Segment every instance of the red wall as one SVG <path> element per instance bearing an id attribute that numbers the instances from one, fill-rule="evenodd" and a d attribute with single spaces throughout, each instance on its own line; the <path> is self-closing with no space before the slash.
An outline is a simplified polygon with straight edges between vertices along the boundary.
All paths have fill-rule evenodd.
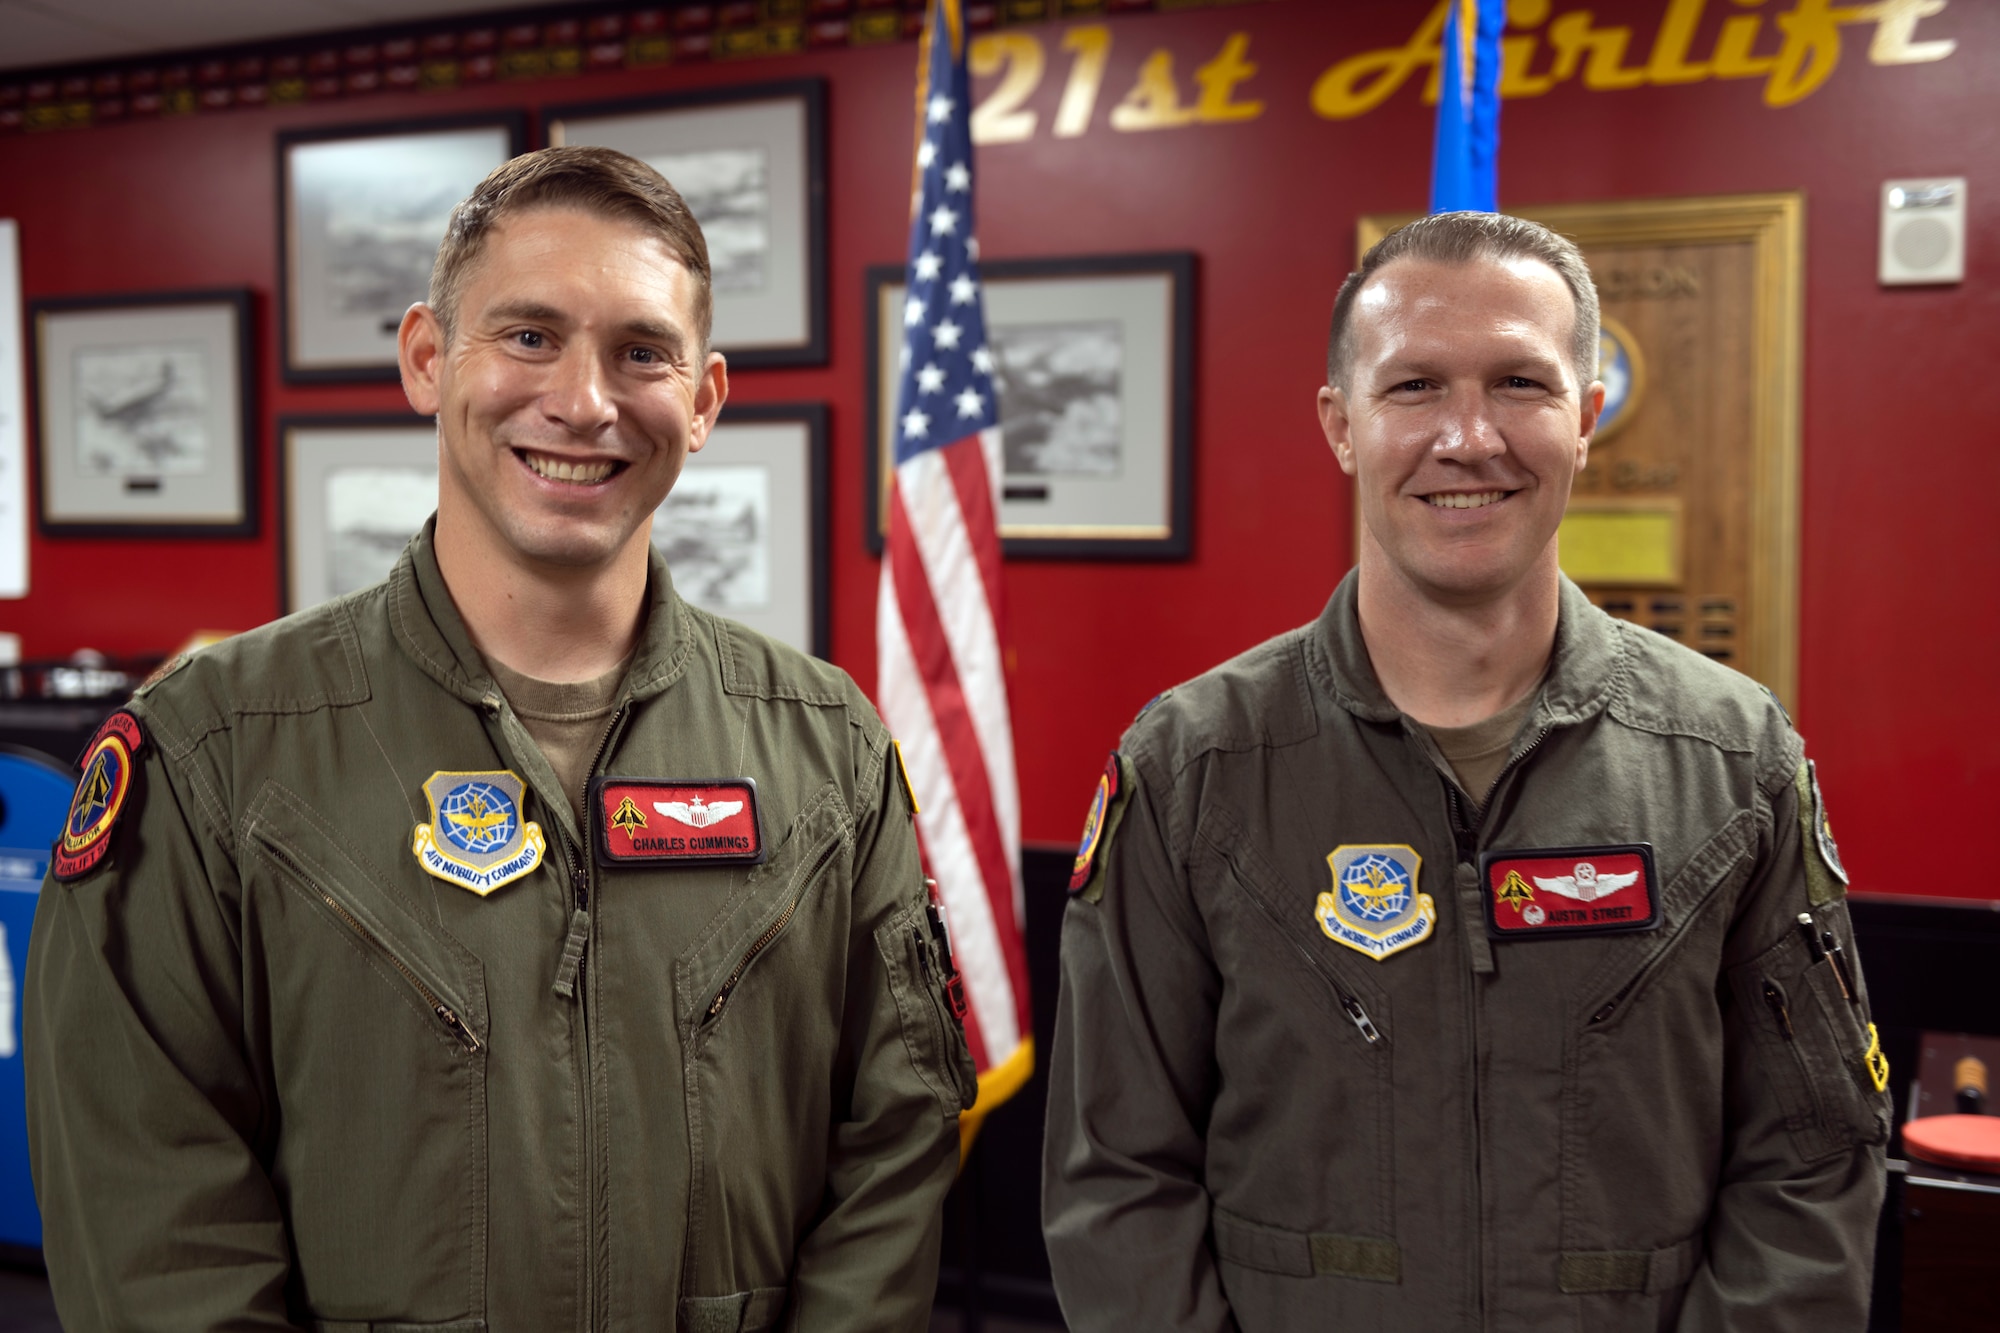
<path id="1" fill-rule="evenodd" d="M 1986 166 L 2000 166 L 2000 5 L 1954 0 L 1918 26 L 1917 40 L 1956 39 L 1949 58 L 1916 65 L 1870 63 L 1871 22 L 1845 29 L 1838 66 L 1817 90 L 1789 107 L 1766 106 L 1762 78 L 1594 92 L 1574 80 L 1503 109 L 1502 200 L 1522 203 L 1801 189 L 1807 204 L 1800 723 L 1810 740 L 1856 887 L 1876 891 L 1993 897 L 1972 853 L 1910 860 L 1925 845 L 1968 843 L 2000 807 L 2000 690 L 1995 689 L 2000 627 L 1982 571 L 2000 552 L 1992 511 L 2000 491 L 1992 361 L 2000 346 L 2000 223 Z M 1407 43 L 1426 11 L 1411 3 L 1272 3 L 1111 20 L 1112 54 L 1089 132 L 1059 140 L 1048 132 L 1069 66 L 1058 23 L 1031 29 L 1050 54 L 1034 139 L 980 151 L 979 235 L 989 258 L 1187 248 L 1199 254 L 1194 558 L 1182 563 L 1009 562 L 1005 583 L 1026 836 L 1056 843 L 1073 839 L 1104 752 L 1139 705 L 1162 687 L 1315 614 L 1350 558 L 1350 495 L 1318 433 L 1312 410 L 1330 295 L 1351 262 L 1357 215 L 1423 206 L 1431 133 L 1419 75 L 1369 114 L 1335 122 L 1312 111 L 1313 82 L 1340 59 Z M 824 400 L 832 409 L 833 657 L 866 685 L 873 680 L 876 563 L 863 546 L 864 266 L 900 260 L 905 233 L 914 45 L 258 110 L 0 140 L 0 215 L 20 219 L 27 296 L 236 285 L 256 290 L 263 456 L 279 413 L 400 408 L 393 386 L 284 388 L 278 381 L 273 324 L 276 257 L 274 134 L 289 126 L 418 116 L 815 74 L 829 80 L 830 363 L 818 369 L 740 373 L 736 401 Z M 30 656 L 167 650 L 197 628 L 246 629 L 278 611 L 274 468 L 264 467 L 260 538 L 171 542 L 32 539 L 30 597 L 0 607 Z M 1974 217 L 1964 285 L 1886 290 L 1875 282 L 1877 189 L 1885 177 L 1968 175 Z M 1265 104 L 1255 120 L 1140 133 L 1113 132 L 1106 120 L 1150 52 L 1165 48 L 1190 102 L 1194 70 L 1239 31 L 1259 69 L 1234 95 Z M 1709 0 L 1689 57 L 1704 59 L 1724 18 L 1763 16 L 1758 53 L 1777 50 L 1775 18 L 1813 0 Z M 1668 0 L 1598 0 L 1594 22 L 1633 28 L 1633 65 L 1647 57 Z"/>

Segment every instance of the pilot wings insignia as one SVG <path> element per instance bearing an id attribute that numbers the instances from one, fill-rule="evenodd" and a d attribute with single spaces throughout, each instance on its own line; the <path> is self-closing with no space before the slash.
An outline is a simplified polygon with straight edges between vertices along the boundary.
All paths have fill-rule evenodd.
<path id="1" fill-rule="evenodd" d="M 1639 877 L 1639 871 L 1621 874 L 1610 873 L 1600 874 L 1592 862 L 1577 862 L 1572 875 L 1551 877 L 1533 876 L 1536 887 L 1584 903 L 1589 903 L 1617 892 L 1635 883 Z"/>
<path id="2" fill-rule="evenodd" d="M 671 819 L 694 828 L 704 828 L 719 822 L 739 812 L 743 807 L 742 801 L 722 801 L 706 804 L 698 794 L 687 802 L 654 802 L 653 807 L 657 812 Z"/>

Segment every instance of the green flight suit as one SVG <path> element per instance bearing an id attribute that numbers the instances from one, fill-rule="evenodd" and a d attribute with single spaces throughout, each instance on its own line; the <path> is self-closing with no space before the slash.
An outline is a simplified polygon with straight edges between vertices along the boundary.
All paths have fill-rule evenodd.
<path id="1" fill-rule="evenodd" d="M 758 866 L 599 866 L 553 773 L 488 675 L 442 583 L 426 528 L 386 583 L 204 650 L 132 700 L 148 741 L 105 863 L 42 892 L 26 981 L 28 1124 L 57 1307 L 69 1329 L 575 1330 L 923 1330 L 935 1285 L 941 1202 L 957 1166 L 957 1115 L 975 1090 L 962 1035 L 945 1008 L 907 796 L 880 717 L 845 674 L 681 601 L 656 554 L 646 627 L 595 773 L 686 779 L 754 778 L 768 860 Z M 413 852 L 413 829 L 433 819 L 422 785 L 435 772 L 506 771 L 527 783 L 519 818 L 540 823 L 547 849 L 540 867 L 482 897 L 427 873 Z"/>
<path id="2" fill-rule="evenodd" d="M 1800 934 L 1802 911 L 1855 953 L 1836 864 L 1801 813 L 1802 745 L 1775 701 L 1751 681 L 1653 633 L 1609 618 L 1565 580 L 1552 668 L 1482 812 L 1461 793 L 1430 735 L 1387 701 L 1360 638 L 1351 576 L 1318 619 L 1173 690 L 1130 727 L 1097 863 L 1066 911 L 1046 1142 L 1044 1218 L 1057 1288 L 1072 1330 L 1190 1330 L 1859 1330 L 1865 1323 L 1890 1113 L 1878 1051 L 1871 1069 L 1865 992 L 1851 1003 Z M 1491 939 L 1482 852 L 1652 844 L 1659 924 L 1622 933 Z M 1345 846 L 1397 848 L 1436 909 L 1433 934 L 1378 959 L 1337 939 L 1317 918 L 1335 887 L 1328 855 Z"/>

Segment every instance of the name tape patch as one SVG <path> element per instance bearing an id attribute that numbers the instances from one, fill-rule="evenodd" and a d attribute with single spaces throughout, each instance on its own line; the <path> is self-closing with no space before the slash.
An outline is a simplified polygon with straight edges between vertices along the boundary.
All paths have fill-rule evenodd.
<path id="1" fill-rule="evenodd" d="M 131 789 L 135 760 L 146 742 L 136 717 L 122 709 L 107 718 L 89 744 L 79 765 L 83 775 L 76 788 L 66 820 L 52 850 L 51 868 L 57 881 L 77 879 L 100 863 L 109 852 L 111 833 Z"/>
<path id="2" fill-rule="evenodd" d="M 721 779 L 676 779 L 605 776 L 592 781 L 591 797 L 597 857 L 601 865 L 658 864 L 761 864 L 766 858 L 754 780 L 746 777 Z"/>
<path id="3" fill-rule="evenodd" d="M 1601 846 L 1494 850 L 1481 854 L 1481 870 L 1489 932 L 1494 938 L 1517 939 L 1638 931 L 1653 928 L 1659 921 L 1657 882 L 1650 843 Z"/>

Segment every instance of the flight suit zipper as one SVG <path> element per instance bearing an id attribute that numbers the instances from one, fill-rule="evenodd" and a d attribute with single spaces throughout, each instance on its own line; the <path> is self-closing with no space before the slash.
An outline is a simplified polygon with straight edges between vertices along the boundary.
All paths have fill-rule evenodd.
<path id="1" fill-rule="evenodd" d="M 302 882 L 311 886 L 319 899 L 364 942 L 380 955 L 414 990 L 452 1036 L 471 1054 L 479 1052 L 483 1045 L 468 1023 L 352 913 L 325 890 L 319 887 L 296 861 L 277 847 L 270 845 L 269 850 Z"/>
<path id="2" fill-rule="evenodd" d="M 1259 894 L 1246 883 L 1246 896 L 1299 955 L 1309 971 L 1320 977 L 1335 994 L 1338 1005 L 1368 1046 L 1375 1047 L 1384 1042 L 1384 1035 L 1373 1022 L 1360 1000 L 1344 986 L 1335 974 L 1297 941 Z M 1225 861 L 1241 883 L 1243 877 L 1234 860 L 1225 856 Z"/>
<path id="3" fill-rule="evenodd" d="M 593 933 L 589 847 L 594 821 L 586 799 L 582 814 L 583 847 L 579 847 L 565 834 L 561 839 L 573 896 L 573 911 L 556 982 L 570 981 L 577 1008 L 583 1069 L 581 1082 L 583 1139 L 586 1155 L 584 1202 L 586 1264 L 584 1326 L 595 1330 L 608 1324 L 607 1298 L 598 1277 L 608 1255 L 609 1238 L 598 1231 L 600 1204 L 608 1189 L 608 1169 L 594 1092 L 596 1060 L 591 1035 L 591 1019 L 586 978 L 588 944 Z M 620 703 L 608 723 L 586 772 L 586 792 L 589 779 L 596 776 L 625 718 L 628 706 Z M 573 978 L 563 976 L 573 947 L 575 960 Z"/>
<path id="4" fill-rule="evenodd" d="M 758 956 L 773 943 L 793 916 L 803 899 L 806 889 L 817 877 L 840 845 L 836 835 L 827 841 L 809 867 L 794 882 L 795 887 L 791 897 L 777 918 L 758 935 L 718 989 L 702 1020 L 704 1027 L 714 1022 L 719 1016 L 741 979 Z"/>
<path id="5" fill-rule="evenodd" d="M 1487 1255 L 1483 1166 L 1484 1158 L 1480 1055 L 1479 999 L 1475 982 L 1467 982 L 1465 992 L 1466 1029 L 1475 1072 L 1470 1084 L 1471 1140 L 1475 1216 L 1479 1221 L 1479 1243 L 1471 1247 L 1475 1269 L 1470 1289 L 1477 1295 L 1477 1323 L 1484 1325 Z M 1462 796 L 1455 774 L 1440 771 L 1447 798 L 1455 850 L 1459 860 L 1477 867 L 1481 832 L 1468 816 L 1466 804 L 1470 796 Z M 1516 754 L 1512 756 L 1495 777 L 1488 790 L 1488 802 L 1480 817 L 1482 824 L 1503 781 L 1538 749 L 1554 728 L 1545 726 Z M 1460 923 L 1466 932 L 1485 931 L 1483 910 Z"/>

